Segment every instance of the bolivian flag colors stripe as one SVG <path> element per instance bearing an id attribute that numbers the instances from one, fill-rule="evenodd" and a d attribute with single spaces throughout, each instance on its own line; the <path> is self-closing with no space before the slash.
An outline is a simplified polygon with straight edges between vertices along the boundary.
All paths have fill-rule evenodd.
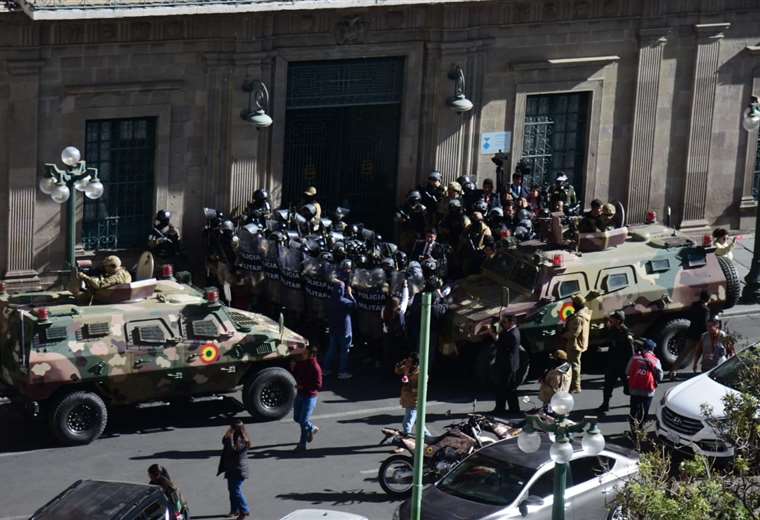
<path id="1" fill-rule="evenodd" d="M 572 303 L 567 303 L 563 304 L 561 308 L 559 313 L 561 321 L 564 322 L 573 314 L 574 314 L 575 310 Z"/>

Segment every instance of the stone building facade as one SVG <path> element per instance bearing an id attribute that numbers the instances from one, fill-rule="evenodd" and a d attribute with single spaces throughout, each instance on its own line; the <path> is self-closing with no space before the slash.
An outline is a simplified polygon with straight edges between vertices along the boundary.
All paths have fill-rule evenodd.
<path id="1" fill-rule="evenodd" d="M 61 208 L 36 188 L 43 163 L 56 161 L 63 146 L 78 145 L 88 162 L 100 168 L 107 194 L 99 203 L 79 204 L 79 237 L 104 245 L 100 222 L 118 217 L 116 249 L 138 250 L 156 209 L 170 208 L 191 252 L 201 252 L 202 207 L 230 210 L 244 204 L 256 187 L 267 187 L 277 201 L 296 201 L 302 185 L 318 184 L 330 204 L 349 204 L 362 217 L 386 227 L 394 206 L 435 167 L 449 180 L 463 174 L 493 178 L 491 137 L 510 150 L 510 168 L 524 155 L 535 166 L 536 182 L 548 180 L 559 170 L 567 171 L 584 199 L 622 200 L 632 221 L 641 221 L 650 207 L 662 215 L 672 207 L 673 223 L 694 230 L 717 224 L 746 229 L 753 225 L 758 136 L 741 129 L 741 114 L 752 93 L 760 93 L 760 5 L 754 0 L 570 0 L 392 1 L 339 4 L 309 0 L 277 3 L 256 1 L 220 2 L 143 2 L 139 0 L 81 2 L 7 1 L 0 14 L 0 209 L 7 216 L 0 227 L 0 270 L 8 280 L 25 280 L 63 265 L 65 221 Z M 255 78 L 269 86 L 272 127 L 258 130 L 239 116 L 250 102 L 242 84 Z M 467 95 L 475 107 L 459 115 L 446 104 L 455 87 L 448 74 L 461 66 Z"/>

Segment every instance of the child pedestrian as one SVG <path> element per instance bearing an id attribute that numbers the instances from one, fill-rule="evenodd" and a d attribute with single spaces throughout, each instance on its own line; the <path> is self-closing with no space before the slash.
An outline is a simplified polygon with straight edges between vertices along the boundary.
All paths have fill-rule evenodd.
<path id="1" fill-rule="evenodd" d="M 403 433 L 406 435 L 413 435 L 417 416 L 417 397 L 419 370 L 419 361 L 417 352 L 412 352 L 395 366 L 395 373 L 401 377 L 401 384 L 400 403 L 405 411 L 402 426 Z M 430 435 L 426 427 L 424 435 Z"/>
<path id="2" fill-rule="evenodd" d="M 309 345 L 300 359 L 293 363 L 291 371 L 296 381 L 297 393 L 294 403 L 293 414 L 294 421 L 300 425 L 301 429 L 300 439 L 295 451 L 306 451 L 306 444 L 312 442 L 315 434 L 319 431 L 318 427 L 311 422 L 311 417 L 317 405 L 318 395 L 323 383 L 322 370 L 316 358 L 316 349 L 314 345 Z"/>
<path id="3" fill-rule="evenodd" d="M 571 366 L 567 361 L 567 353 L 563 350 L 557 349 L 550 355 L 552 367 L 548 369 L 540 381 L 539 398 L 543 404 L 543 408 L 545 412 L 549 412 L 549 404 L 554 394 L 560 392 L 569 392 L 572 377 Z"/>

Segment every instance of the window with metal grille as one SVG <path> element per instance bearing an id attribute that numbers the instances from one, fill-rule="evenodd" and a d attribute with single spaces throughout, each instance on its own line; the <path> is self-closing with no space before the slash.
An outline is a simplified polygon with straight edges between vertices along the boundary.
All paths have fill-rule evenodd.
<path id="1" fill-rule="evenodd" d="M 155 187 L 154 174 L 156 143 L 156 117 L 87 121 L 85 155 L 88 165 L 97 168 L 105 189 L 102 197 L 96 200 L 84 199 L 83 241 L 85 248 L 97 250 L 143 246 L 151 227 Z"/>
<path id="2" fill-rule="evenodd" d="M 588 127 L 588 118 L 590 93 L 586 92 L 542 95 L 532 95 L 527 97 L 522 156 L 531 169 L 531 174 L 524 180 L 527 185 L 539 185 L 552 183 L 560 171 L 564 171 L 578 194 L 583 193 L 584 174 Z"/>
<path id="3" fill-rule="evenodd" d="M 110 334 L 110 322 L 100 322 L 98 323 L 92 323 L 84 324 L 83 328 L 84 330 L 84 336 L 88 338 L 93 338 L 106 336 Z"/>
<path id="4" fill-rule="evenodd" d="M 68 335 L 67 332 L 67 328 L 64 326 L 51 326 L 46 328 L 44 332 L 44 343 L 51 343 L 61 341 L 67 339 Z"/>
<path id="5" fill-rule="evenodd" d="M 159 325 L 143 325 L 135 327 L 132 331 L 132 340 L 135 345 L 162 345 L 165 341 L 165 333 Z"/>

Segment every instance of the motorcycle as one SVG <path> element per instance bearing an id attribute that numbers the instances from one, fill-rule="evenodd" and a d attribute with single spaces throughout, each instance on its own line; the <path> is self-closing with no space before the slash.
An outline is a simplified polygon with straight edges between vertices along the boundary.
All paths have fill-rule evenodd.
<path id="1" fill-rule="evenodd" d="M 426 436 L 425 441 L 423 468 L 423 482 L 428 483 L 436 481 L 448 472 L 471 453 L 496 441 L 513 437 L 519 434 L 520 430 L 507 423 L 500 422 L 479 414 L 468 414 L 466 421 L 451 424 L 444 427 L 446 431 L 440 436 Z M 378 474 L 378 479 L 381 487 L 389 496 L 401 499 L 409 496 L 412 490 L 414 465 L 413 459 L 417 440 L 394 428 L 382 428 L 384 437 L 380 445 L 390 442 L 398 446 L 397 452 L 387 458 L 381 463 Z M 496 439 L 482 434 L 484 431 L 496 436 Z"/>

